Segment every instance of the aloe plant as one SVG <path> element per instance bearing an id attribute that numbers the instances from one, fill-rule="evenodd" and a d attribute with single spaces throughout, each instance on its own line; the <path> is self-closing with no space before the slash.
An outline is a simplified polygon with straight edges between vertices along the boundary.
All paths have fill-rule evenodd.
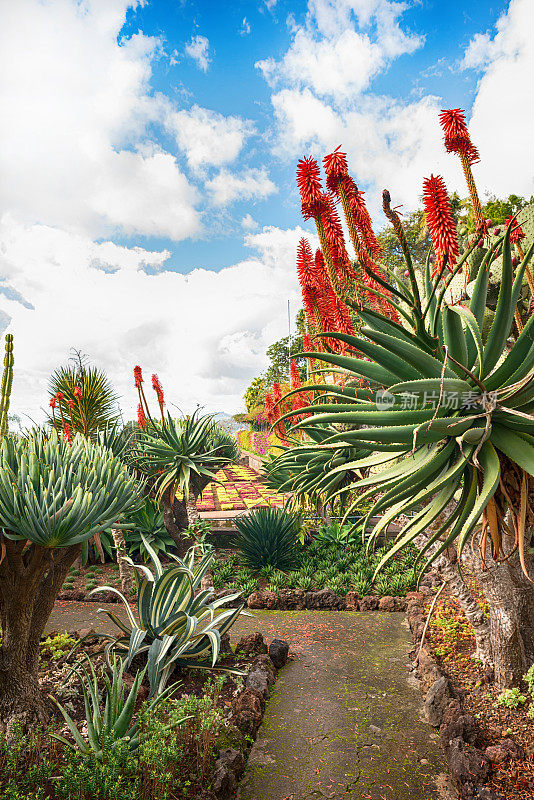
<path id="1" fill-rule="evenodd" d="M 432 278 L 427 260 L 424 298 L 419 289 L 411 264 L 409 252 L 405 252 L 409 282 L 394 284 L 382 279 L 388 290 L 398 298 L 404 321 L 402 325 L 375 310 L 361 309 L 362 325 L 359 336 L 327 333 L 345 343 L 353 352 L 349 356 L 315 351 L 307 356 L 332 366 L 354 381 L 364 381 L 377 392 L 374 402 L 364 399 L 358 389 L 336 387 L 336 398 L 307 406 L 300 412 L 309 416 L 294 425 L 298 429 L 319 425 L 338 425 L 338 430 L 324 444 L 361 448 L 367 455 L 331 468 L 331 475 L 378 466 L 380 470 L 337 490 L 337 495 L 359 490 L 346 509 L 346 517 L 373 495 L 380 494 L 366 516 L 364 525 L 369 547 L 396 517 L 414 511 L 376 568 L 375 576 L 401 548 L 414 541 L 438 520 L 434 531 L 421 548 L 419 559 L 421 571 L 456 541 L 459 560 L 474 537 L 484 565 L 490 556 L 498 563 L 516 550 L 524 574 L 533 559 L 528 547 L 531 535 L 530 478 L 534 475 L 534 316 L 530 318 L 511 347 L 508 342 L 525 270 L 534 250 L 532 245 L 514 272 L 510 242 L 511 224 L 482 261 L 468 302 L 449 301 L 449 284 L 464 266 L 468 251 L 448 273 L 446 257 Z M 524 672 L 526 659 L 534 656 L 532 634 L 518 623 L 513 630 L 518 652 L 514 667 L 500 665 L 498 653 L 511 650 L 494 631 L 493 660 L 499 675 Z M 491 263 L 502 258 L 502 277 L 495 314 L 485 338 L 482 329 Z M 371 516 L 380 520 L 368 531 Z M 518 640 L 526 635 L 527 641 L 521 650 Z M 534 613 L 534 602 L 528 605 L 528 614 Z M 339 431 L 339 423 L 349 430 Z"/>
<path id="2" fill-rule="evenodd" d="M 221 636 L 229 630 L 240 614 L 245 614 L 244 603 L 236 608 L 222 609 L 225 604 L 233 602 L 240 596 L 239 592 L 213 600 L 214 589 L 210 588 L 199 590 L 202 578 L 212 563 L 215 554 L 209 553 L 197 560 L 194 547 L 184 560 L 176 559 L 176 564 L 164 570 L 158 556 L 146 539 L 142 537 L 151 558 L 153 570 L 144 565 L 138 565 L 127 559 L 137 569 L 138 593 L 137 608 L 139 623 L 134 617 L 126 597 L 113 586 L 99 587 L 93 591 L 107 590 L 116 593 L 124 604 L 127 616 L 127 622 L 121 621 L 117 615 L 110 611 L 99 609 L 97 613 L 105 613 L 123 634 L 119 636 L 113 636 L 106 646 L 106 653 L 109 659 L 111 653 L 125 653 L 127 667 L 137 655 L 146 654 L 151 697 L 164 691 L 173 669 L 177 666 L 196 668 L 215 668 L 220 652 Z"/>
<path id="3" fill-rule="evenodd" d="M 280 570 L 286 570 L 296 565 L 297 557 L 297 539 L 299 524 L 299 516 L 275 507 L 262 507 L 251 510 L 248 514 L 240 516 L 235 519 L 237 534 L 233 540 L 240 556 L 240 561 L 246 567 L 258 571 L 267 566 L 275 567 Z"/>
<path id="4" fill-rule="evenodd" d="M 71 444 L 37 430 L 26 438 L 4 437 L 0 449 L 0 605 L 2 609 L 3 638 L 0 653 L 0 726 L 9 727 L 15 718 L 24 723 L 46 722 L 49 712 L 39 689 L 37 678 L 39 642 L 58 593 L 73 562 L 80 552 L 82 542 L 112 523 L 119 524 L 125 512 L 135 507 L 139 501 L 137 484 L 124 465 L 106 448 L 77 435 Z"/>
<path id="5" fill-rule="evenodd" d="M 95 758 L 101 760 L 106 750 L 116 748 L 119 742 L 126 741 L 130 750 L 135 751 L 140 745 L 139 733 L 140 717 L 133 722 L 139 690 L 146 672 L 146 668 L 137 672 L 127 695 L 124 679 L 125 663 L 116 657 L 111 664 L 111 675 L 103 674 L 104 690 L 100 692 L 96 673 L 91 661 L 87 657 L 88 671 L 83 662 L 72 669 L 79 675 L 83 695 L 87 733 L 87 739 L 84 739 L 75 722 L 62 705 L 54 697 L 50 697 L 61 713 L 73 738 L 73 742 L 58 734 L 52 732 L 51 736 L 72 749 L 77 750 L 84 755 L 93 754 Z M 150 702 L 143 710 L 143 714 L 148 714 L 177 687 L 173 685 Z M 186 721 L 191 717 L 184 717 L 179 724 Z"/>

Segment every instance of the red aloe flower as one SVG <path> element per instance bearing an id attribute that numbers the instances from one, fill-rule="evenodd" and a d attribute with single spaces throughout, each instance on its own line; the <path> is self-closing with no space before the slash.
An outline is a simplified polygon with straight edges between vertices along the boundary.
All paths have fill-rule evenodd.
<path id="1" fill-rule="evenodd" d="M 163 390 L 158 378 L 157 374 L 152 374 L 152 386 L 157 395 L 158 401 L 160 406 L 164 405 L 164 397 Z"/>
<path id="2" fill-rule="evenodd" d="M 274 406 L 272 394 L 268 393 L 265 398 L 264 409 L 265 415 L 270 426 L 274 423 L 275 418 L 274 411 Z"/>
<path id="3" fill-rule="evenodd" d="M 330 154 L 323 158 L 323 163 L 327 177 L 327 185 L 328 189 L 336 194 L 339 194 L 339 182 L 346 176 L 348 176 L 348 166 L 346 153 L 340 151 L 341 144 Z"/>
<path id="4" fill-rule="evenodd" d="M 312 251 L 308 241 L 305 238 L 301 238 L 298 245 L 297 252 L 297 272 L 300 284 L 303 290 L 310 287 L 315 284 L 315 277 Z"/>
<path id="5" fill-rule="evenodd" d="M 430 178 L 425 178 L 423 186 L 423 199 L 427 222 L 437 259 L 435 272 L 439 271 L 445 257 L 449 258 L 447 265 L 451 272 L 457 260 L 459 250 L 456 229 L 446 187 L 442 177 L 430 175 Z"/>
<path id="6" fill-rule="evenodd" d="M 141 385 L 143 381 L 141 366 L 135 366 L 134 369 L 134 375 L 135 387 L 139 389 L 141 389 Z"/>
<path id="7" fill-rule="evenodd" d="M 320 178 L 320 171 L 316 160 L 310 157 L 306 157 L 298 161 L 297 170 L 297 182 L 301 196 L 302 203 L 306 205 L 311 205 L 317 202 L 322 194 L 322 188 Z"/>
<path id="8" fill-rule="evenodd" d="M 516 243 L 520 241 L 525 237 L 525 233 L 523 231 L 521 227 L 513 215 L 511 215 L 506 218 L 504 225 L 505 225 L 506 229 L 514 219 L 515 221 L 511 230 L 510 240 L 512 243 Z"/>
<path id="9" fill-rule="evenodd" d="M 141 403 L 140 404 L 139 402 L 137 411 L 138 417 L 138 427 L 144 430 L 146 429 L 146 420 L 144 411 L 143 407 Z"/>
<path id="10" fill-rule="evenodd" d="M 65 422 L 63 425 L 63 429 L 64 435 L 65 440 L 70 443 L 72 440 L 72 434 L 71 429 L 69 423 Z"/>
<path id="11" fill-rule="evenodd" d="M 465 156 L 471 165 L 481 160 L 477 149 L 473 144 L 470 138 L 465 119 L 465 112 L 461 109 L 457 108 L 455 109 L 442 110 L 439 116 L 440 123 L 444 132 L 444 141 L 447 152 L 455 152 Z"/>
<path id="12" fill-rule="evenodd" d="M 306 333 L 303 337 L 303 347 L 304 351 L 309 352 L 313 352 L 314 348 L 312 343 L 312 339 L 310 335 Z"/>
<path id="13" fill-rule="evenodd" d="M 290 366 L 291 384 L 291 389 L 296 389 L 301 387 L 302 383 L 299 371 L 295 361 L 293 359 Z"/>
<path id="14" fill-rule="evenodd" d="M 49 403 L 50 407 L 54 410 L 56 408 L 57 404 L 57 400 L 55 396 L 54 396 L 50 399 Z"/>
<path id="15" fill-rule="evenodd" d="M 74 407 L 74 401 L 69 399 L 68 401 L 67 399 L 67 403 L 70 411 L 72 412 L 72 410 Z"/>
<path id="16" fill-rule="evenodd" d="M 83 398 L 82 397 L 82 391 L 81 387 L 77 386 L 74 389 L 74 396 L 79 399 Z"/>
<path id="17" fill-rule="evenodd" d="M 57 392 L 56 395 L 56 397 L 59 402 L 64 399 L 64 394 L 61 392 Z"/>

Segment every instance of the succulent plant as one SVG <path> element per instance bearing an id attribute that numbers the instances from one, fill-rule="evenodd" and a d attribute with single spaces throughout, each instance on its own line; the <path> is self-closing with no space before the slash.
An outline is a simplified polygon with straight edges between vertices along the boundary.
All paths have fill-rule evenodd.
<path id="1" fill-rule="evenodd" d="M 5 346 L 4 367 L 0 389 L 0 438 L 8 433 L 8 415 L 13 377 L 13 366 L 14 362 L 13 349 L 13 334 L 6 334 L 5 339 Z"/>

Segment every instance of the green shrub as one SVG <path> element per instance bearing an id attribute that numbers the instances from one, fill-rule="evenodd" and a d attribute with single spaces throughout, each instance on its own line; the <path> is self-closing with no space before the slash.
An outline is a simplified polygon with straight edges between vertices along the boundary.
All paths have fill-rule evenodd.
<path id="1" fill-rule="evenodd" d="M 58 660 L 68 653 L 73 648 L 76 643 L 76 639 L 72 638 L 67 632 L 51 637 L 49 636 L 41 642 L 40 649 L 41 658 L 42 657 L 46 659 Z"/>
<path id="2" fill-rule="evenodd" d="M 524 704 L 527 700 L 526 696 L 522 694 L 518 688 L 514 687 L 515 688 L 506 689 L 498 695 L 495 705 L 499 705 L 511 709 L 515 709 Z"/>
<path id="3" fill-rule="evenodd" d="M 255 508 L 248 514 L 236 518 L 235 523 L 238 532 L 234 541 L 239 553 L 242 564 L 251 569 L 258 570 L 267 565 L 273 566 L 285 570 L 291 569 L 298 561 L 297 541 L 299 518 L 295 515 L 274 507 Z"/>

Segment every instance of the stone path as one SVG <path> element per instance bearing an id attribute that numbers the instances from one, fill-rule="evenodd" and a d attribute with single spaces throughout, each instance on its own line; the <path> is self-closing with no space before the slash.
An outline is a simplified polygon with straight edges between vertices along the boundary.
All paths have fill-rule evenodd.
<path id="1" fill-rule="evenodd" d="M 253 618 L 242 618 L 233 629 L 232 639 L 253 630 L 261 630 L 267 640 L 277 637 L 290 640 L 292 659 L 279 675 L 257 740 L 252 750 L 238 796 L 239 800 L 425 800 L 456 795 L 435 788 L 442 783 L 445 766 L 435 731 L 421 720 L 422 704 L 419 690 L 410 683 L 408 656 L 411 645 L 403 614 L 394 613 L 304 612 L 256 612 Z M 70 630 L 94 624 L 97 604 L 69 604 L 70 607 L 56 607 L 48 628 L 56 630 Z"/>

